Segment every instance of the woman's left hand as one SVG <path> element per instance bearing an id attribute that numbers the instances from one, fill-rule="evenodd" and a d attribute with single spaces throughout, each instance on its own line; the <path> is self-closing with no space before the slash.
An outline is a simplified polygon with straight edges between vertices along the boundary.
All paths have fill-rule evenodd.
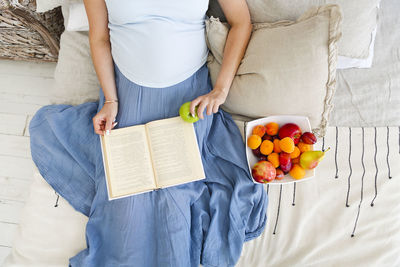
<path id="1" fill-rule="evenodd" d="M 198 104 L 198 107 L 197 114 L 200 119 L 204 119 L 203 113 L 206 107 L 207 109 L 206 115 L 210 115 L 219 111 L 218 110 L 219 106 L 225 102 L 228 92 L 228 90 L 221 88 L 217 87 L 208 93 L 204 95 L 199 96 L 195 99 L 191 101 L 190 108 L 190 112 L 193 116 L 195 113 L 195 108 Z"/>

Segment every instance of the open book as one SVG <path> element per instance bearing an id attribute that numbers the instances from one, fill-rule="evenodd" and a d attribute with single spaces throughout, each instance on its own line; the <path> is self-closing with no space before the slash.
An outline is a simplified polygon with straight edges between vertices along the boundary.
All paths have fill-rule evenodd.
<path id="1" fill-rule="evenodd" d="M 186 122 L 179 116 L 176 117 L 152 121 L 146 124 L 130 126 L 111 130 L 109 135 L 99 135 L 100 139 L 108 196 L 109 200 L 116 199 L 155 190 L 161 188 L 173 186 L 198 180 L 205 179 L 204 171 L 193 123 Z"/>

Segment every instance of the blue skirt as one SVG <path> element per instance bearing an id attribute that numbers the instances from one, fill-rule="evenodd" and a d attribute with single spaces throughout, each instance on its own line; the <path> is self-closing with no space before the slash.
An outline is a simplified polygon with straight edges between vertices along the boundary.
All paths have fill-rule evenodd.
<path id="1" fill-rule="evenodd" d="M 242 251 L 243 243 L 259 236 L 265 228 L 268 197 L 263 185 L 253 183 L 247 165 L 244 144 L 238 128 L 230 114 L 221 110 L 209 116 L 204 113 L 204 120 L 200 120 L 194 124 L 205 173 L 207 179 L 172 187 L 157 190 L 116 200 L 108 201 L 99 137 L 94 131 L 92 119 L 102 107 L 105 99 L 101 87 L 99 93 L 99 101 L 73 105 L 60 104 L 43 106 L 34 115 L 29 125 L 31 153 L 32 158 L 40 173 L 56 192 L 68 201 L 75 209 L 89 218 L 86 228 L 86 236 L 87 248 L 76 255 L 71 255 L 70 266 L 120 266 L 171 266 L 175 267 L 184 266 L 235 266 Z M 157 88 L 141 86 L 127 79 L 114 63 L 115 79 L 119 101 L 119 109 L 116 119 L 118 123 L 115 129 L 179 115 L 179 106 L 213 90 L 206 63 L 191 76 L 182 82 L 169 87 Z"/>

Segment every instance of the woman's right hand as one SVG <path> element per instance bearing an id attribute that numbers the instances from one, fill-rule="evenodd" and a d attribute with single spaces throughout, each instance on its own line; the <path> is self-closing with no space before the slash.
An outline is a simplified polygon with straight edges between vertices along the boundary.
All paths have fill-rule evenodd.
<path id="1" fill-rule="evenodd" d="M 103 135 L 107 132 L 104 131 L 110 130 L 116 126 L 117 122 L 114 122 L 115 119 L 118 112 L 118 102 L 112 102 L 110 103 L 105 103 L 101 109 L 93 118 L 93 124 L 95 133 L 102 135 Z"/>

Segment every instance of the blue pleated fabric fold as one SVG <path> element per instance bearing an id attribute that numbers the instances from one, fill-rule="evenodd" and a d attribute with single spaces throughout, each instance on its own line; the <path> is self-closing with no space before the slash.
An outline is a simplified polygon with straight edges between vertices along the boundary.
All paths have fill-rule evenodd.
<path id="1" fill-rule="evenodd" d="M 186 266 L 234 266 L 239 259 L 244 242 L 251 240 L 259 236 L 265 228 L 268 198 L 263 186 L 252 182 L 245 155 L 245 147 L 239 131 L 230 114 L 221 109 L 213 115 L 208 115 L 194 124 L 198 143 L 206 176 L 204 180 L 157 190 L 116 200 L 108 201 L 103 165 L 98 134 L 94 133 L 92 119 L 102 107 L 104 103 L 104 94 L 99 88 L 99 102 L 88 102 L 78 105 L 48 105 L 41 108 L 34 115 L 29 125 L 31 152 L 32 158 L 43 178 L 78 211 L 89 217 L 86 229 L 87 248 L 70 258 L 70 266 L 171 266 L 175 267 Z M 189 78 L 173 86 L 161 88 L 144 87 L 134 83 L 125 77 L 114 63 L 115 77 L 119 102 L 119 107 L 116 119 L 118 128 L 145 123 L 154 120 L 178 116 L 181 104 L 211 91 L 212 87 L 206 63 Z"/>

